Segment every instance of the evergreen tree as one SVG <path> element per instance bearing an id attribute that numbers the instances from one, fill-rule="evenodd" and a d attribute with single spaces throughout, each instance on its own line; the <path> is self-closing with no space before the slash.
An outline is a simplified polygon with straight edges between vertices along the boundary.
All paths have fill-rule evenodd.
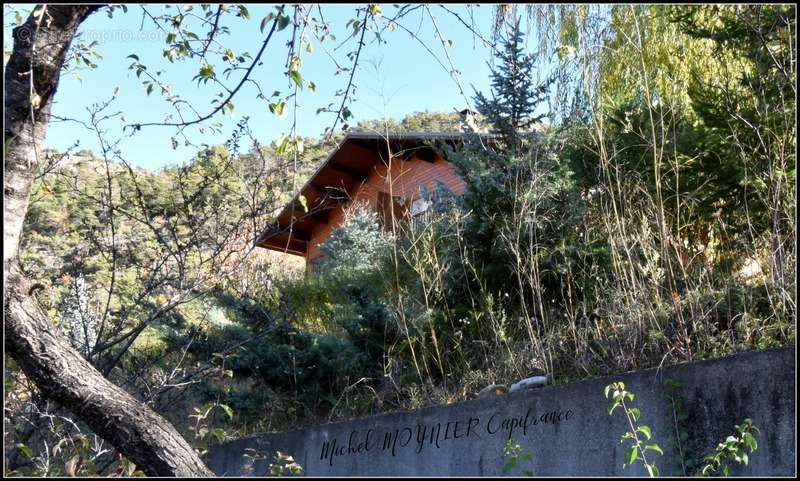
<path id="1" fill-rule="evenodd" d="M 393 242 L 393 236 L 381 229 L 377 214 L 366 206 L 362 204 L 357 204 L 348 213 L 344 223 L 333 231 L 329 239 L 319 247 L 324 256 L 323 267 L 324 271 L 333 276 L 340 277 L 368 276 L 375 273 L 380 257 L 388 252 Z"/>
<path id="2" fill-rule="evenodd" d="M 547 98 L 548 90 L 556 78 L 550 77 L 535 85 L 533 73 L 539 54 L 525 54 L 523 47 L 524 34 L 521 32 L 519 18 L 513 25 L 509 25 L 507 35 L 501 36 L 503 51 L 496 56 L 501 61 L 497 68 L 491 67 L 492 88 L 491 99 L 476 91 L 475 100 L 477 109 L 494 128 L 494 133 L 499 134 L 507 146 L 518 147 L 521 139 L 520 134 L 529 130 L 543 118 L 544 114 L 534 115 L 538 105 Z"/>

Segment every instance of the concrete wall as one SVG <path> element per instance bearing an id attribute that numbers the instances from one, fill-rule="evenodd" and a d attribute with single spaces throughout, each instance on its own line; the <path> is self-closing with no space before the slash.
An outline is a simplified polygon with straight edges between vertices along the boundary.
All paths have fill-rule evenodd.
<path id="1" fill-rule="evenodd" d="M 522 469 L 531 469 L 535 476 L 577 475 L 616 476 L 647 475 L 639 463 L 623 469 L 625 446 L 619 436 L 628 429 L 624 416 L 616 410 L 610 417 L 603 387 L 620 379 L 637 396 L 632 405 L 641 408 L 642 423 L 650 426 L 654 440 L 664 449 L 664 456 L 652 454 L 662 475 L 680 475 L 672 412 L 663 383 L 670 378 L 680 381 L 689 416 L 685 423 L 691 437 L 684 447 L 697 457 L 707 453 L 734 430 L 734 425 L 749 417 L 761 431 L 757 438 L 760 447 L 750 458 L 750 466 L 734 470 L 734 474 L 763 475 L 792 475 L 796 472 L 795 423 L 795 352 L 794 348 L 743 353 L 730 357 L 588 380 L 402 413 L 392 413 L 344 422 L 315 426 L 300 431 L 260 435 L 213 447 L 208 457 L 209 466 L 219 475 L 265 475 L 270 460 L 250 462 L 243 455 L 248 448 L 274 457 L 275 450 L 291 454 L 305 469 L 307 475 L 501 475 L 505 463 L 501 448 L 510 435 L 532 453 L 533 459 L 510 474 L 522 475 Z"/>

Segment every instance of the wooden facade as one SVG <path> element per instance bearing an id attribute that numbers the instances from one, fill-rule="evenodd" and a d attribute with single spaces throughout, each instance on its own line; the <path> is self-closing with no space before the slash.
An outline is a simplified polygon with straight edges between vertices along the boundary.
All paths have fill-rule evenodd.
<path id="1" fill-rule="evenodd" d="M 346 209 L 355 202 L 364 202 L 381 215 L 401 209 L 410 209 L 415 200 L 419 199 L 424 189 L 434 190 L 439 182 L 458 195 L 463 194 L 465 185 L 453 166 L 431 144 L 438 141 L 454 145 L 464 140 L 463 133 L 393 133 L 382 135 L 375 133 L 358 132 L 347 134 L 337 149 L 328 156 L 316 171 L 278 216 L 276 222 L 259 237 L 257 246 L 305 257 L 308 266 L 320 257 L 319 247 L 343 221 Z M 301 195 L 305 200 L 305 207 L 301 201 Z"/>

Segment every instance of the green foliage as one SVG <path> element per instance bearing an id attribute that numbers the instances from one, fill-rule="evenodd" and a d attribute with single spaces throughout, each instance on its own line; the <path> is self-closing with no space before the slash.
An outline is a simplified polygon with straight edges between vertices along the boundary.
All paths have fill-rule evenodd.
<path id="1" fill-rule="evenodd" d="M 226 431 L 220 426 L 214 426 L 215 415 L 215 411 L 222 411 L 227 417 L 228 421 L 233 420 L 233 409 L 226 404 L 216 402 L 208 403 L 200 407 L 193 407 L 194 414 L 189 415 L 189 418 L 194 420 L 194 424 L 188 427 L 189 430 L 194 433 L 194 445 L 199 454 L 203 455 L 207 452 L 213 441 L 220 443 L 226 439 Z"/>
<path id="2" fill-rule="evenodd" d="M 422 112 L 415 112 L 407 115 L 399 122 L 393 119 L 361 120 L 350 129 L 356 131 L 375 132 L 379 133 L 390 132 L 456 132 L 461 131 L 461 122 L 458 113 L 433 112 L 426 111 Z"/>
<path id="3" fill-rule="evenodd" d="M 759 430 L 749 418 L 735 426 L 737 432 L 718 444 L 713 453 L 704 457 L 705 464 L 695 471 L 693 459 L 687 454 L 686 447 L 690 441 L 688 432 L 681 426 L 688 416 L 679 393 L 681 383 L 670 378 L 665 384 L 666 391 L 673 408 L 673 417 L 675 424 L 676 445 L 683 476 L 698 475 L 706 476 L 720 474 L 726 477 L 730 475 L 730 468 L 727 463 L 731 461 L 747 466 L 750 459 L 744 449 L 747 447 L 752 455 L 758 446 L 755 435 Z M 609 416 L 616 408 L 620 407 L 626 416 L 630 430 L 622 435 L 620 443 L 630 439 L 631 444 L 627 452 L 624 467 L 641 460 L 651 477 L 657 477 L 660 473 L 654 463 L 646 461 L 646 452 L 650 450 L 663 455 L 663 451 L 658 444 L 644 442 L 652 439 L 652 433 L 647 425 L 636 425 L 642 414 L 638 408 L 630 407 L 626 402 L 632 402 L 635 397 L 634 393 L 627 391 L 623 382 L 616 382 L 606 386 L 604 390 L 605 398 L 611 398 Z M 640 439 L 640 435 L 646 439 Z"/>
<path id="4" fill-rule="evenodd" d="M 269 465 L 269 472 L 274 476 L 298 476 L 302 475 L 304 471 L 301 465 L 296 462 L 293 457 L 285 453 L 278 451 L 275 457 L 275 462 Z"/>
<path id="5" fill-rule="evenodd" d="M 508 474 L 518 467 L 520 461 L 531 462 L 532 460 L 532 455 L 513 438 L 509 438 L 503 446 L 503 456 L 507 458 L 503 467 L 503 473 Z M 532 470 L 527 469 L 522 471 L 525 476 L 532 477 L 534 474 Z"/>
<path id="6" fill-rule="evenodd" d="M 256 461 L 269 460 L 266 474 L 273 476 L 301 476 L 305 473 L 303 467 L 298 463 L 294 459 L 291 455 L 278 451 L 272 457 L 266 452 L 251 448 L 246 448 L 244 456 L 248 461 L 244 469 L 247 474 L 255 475 L 253 468 Z"/>
<path id="7" fill-rule="evenodd" d="M 107 476 L 120 477 L 143 477 L 144 473 L 140 470 L 126 457 L 113 450 L 105 449 L 88 435 L 81 433 L 67 433 L 67 435 L 55 442 L 52 446 L 44 445 L 46 452 L 36 451 L 30 446 L 24 443 L 17 443 L 12 447 L 28 462 L 25 466 L 12 470 L 6 470 L 4 476 L 46 477 L 95 477 L 101 475 L 101 469 Z M 110 462 L 106 462 L 107 454 L 114 454 Z"/>
<path id="8" fill-rule="evenodd" d="M 315 399 L 322 395 L 333 393 L 344 387 L 348 379 L 356 379 L 366 363 L 362 355 L 349 340 L 329 335 L 322 336 L 279 329 L 272 337 L 271 342 L 262 342 L 250 349 L 230 366 L 240 374 L 250 373 L 274 389 L 282 388 L 301 394 L 304 398 Z"/>
<path id="9" fill-rule="evenodd" d="M 380 227 L 377 214 L 366 205 L 355 205 L 349 210 L 346 218 L 342 225 L 333 231 L 329 238 L 319 247 L 323 257 L 320 266 L 320 271 L 334 280 L 345 283 L 349 280 L 360 279 L 378 274 L 382 259 L 386 257 L 393 242 L 392 236 L 384 232 Z"/>
<path id="10" fill-rule="evenodd" d="M 632 465 L 635 461 L 641 461 L 646 469 L 650 477 L 659 477 L 659 471 L 654 462 L 647 462 L 647 451 L 653 451 L 663 456 L 663 451 L 658 444 L 649 442 L 653 434 L 647 425 L 639 425 L 638 420 L 642 417 L 639 408 L 629 406 L 626 402 L 633 402 L 635 394 L 626 390 L 624 383 L 620 381 L 607 385 L 604 390 L 605 397 L 612 399 L 609 411 L 610 416 L 617 407 L 621 408 L 627 419 L 630 430 L 621 436 L 620 442 L 631 441 L 626 454 L 624 466 Z"/>
<path id="11" fill-rule="evenodd" d="M 366 356 L 366 365 L 371 366 L 366 372 L 373 373 L 382 364 L 387 345 L 391 345 L 397 333 L 387 305 L 384 301 L 385 286 L 384 269 L 388 264 L 394 237 L 379 226 L 377 215 L 365 206 L 355 205 L 347 212 L 345 220 L 320 247 L 321 257 L 318 267 L 317 287 L 325 293 L 331 304 L 328 325 L 335 332 L 343 332 L 356 348 Z"/>
<path id="12" fill-rule="evenodd" d="M 707 463 L 699 471 L 701 475 L 706 476 L 720 474 L 726 477 L 730 475 L 730 468 L 727 463 L 731 461 L 747 466 L 749 461 L 748 454 L 744 451 L 747 447 L 751 454 L 757 450 L 758 446 L 754 433 L 760 432 L 750 419 L 745 419 L 742 424 L 735 426 L 736 433 L 727 437 L 724 441 L 718 444 L 713 453 L 709 454 L 704 458 Z"/>
<path id="13" fill-rule="evenodd" d="M 295 193 L 330 147 L 318 139 L 280 135 L 272 145 L 241 149 L 245 127 L 227 145 L 204 148 L 185 164 L 151 174 L 109 161 L 110 188 L 103 161 L 86 154 L 36 181 L 23 239 L 22 261 L 31 278 L 45 286 L 38 296 L 52 320 L 69 332 L 86 357 L 101 367 L 122 356 L 111 378 L 149 389 L 177 364 L 190 376 L 210 366 L 225 379 L 205 379 L 187 388 L 186 402 L 169 414 L 182 421 L 191 406 L 199 448 L 242 432 L 282 428 L 338 415 L 371 413 L 383 406 L 417 406 L 466 398 L 474 387 L 546 372 L 565 380 L 786 344 L 794 339 L 795 137 L 794 6 L 609 6 L 602 16 L 583 6 L 549 8 L 562 21 L 554 50 L 565 67 L 579 68 L 562 84 L 577 87 L 562 111 L 570 113 L 562 124 L 540 129 L 541 111 L 554 79 L 534 83 L 541 57 L 525 53 L 519 20 L 506 26 L 492 76 L 492 95 L 476 93 L 475 104 L 500 139 L 468 142 L 455 151 L 440 145 L 468 184 L 460 200 L 441 191 L 423 193 L 432 205 L 393 237 L 381 229 L 374 213 L 357 208 L 321 248 L 323 257 L 306 276 L 279 275 L 274 262 L 250 263 L 223 277 L 225 262 L 211 261 L 241 221 L 257 208 L 265 221 Z M 249 20 L 248 7 L 203 5 L 188 16 L 169 7 L 158 19 L 168 27 L 164 56 L 173 63 L 194 58 L 199 88 L 207 88 L 252 61 L 252 55 L 215 44 L 228 32 L 224 26 L 208 52 L 199 52 L 194 19 L 211 24 L 218 11 Z M 621 383 L 605 392 L 628 419 L 626 466 L 641 460 L 653 476 L 652 452 L 661 452 Z M 425 111 L 397 120 L 360 121 L 353 129 L 373 131 L 460 131 L 458 114 Z M 313 37 L 320 42 L 330 32 L 311 15 L 308 33 L 287 57 L 284 73 L 289 92 L 317 88 L 302 68 Z M 669 392 L 683 474 L 697 471 L 678 387 Z M 707 460 L 708 472 L 727 473 L 729 460 L 746 463 L 746 425 Z M 148 94 L 161 94 L 169 103 L 181 100 L 133 53 L 130 66 Z M 295 22 L 282 6 L 262 19 L 261 32 L 284 29 Z M 275 91 L 264 106 L 280 117 L 291 111 L 292 93 Z M 96 56 L 92 45 L 80 45 L 69 58 L 90 68 Z M 197 282 L 196 297 L 172 306 L 175 292 Z M 114 341 L 145 323 L 128 353 Z M 513 464 L 530 460 L 517 444 L 503 450 Z M 76 329 L 81 318 L 106 327 L 104 332 Z M 739 274 L 747 263 L 761 267 L 751 276 Z M 380 7 L 370 6 L 364 16 L 381 17 Z M 347 24 L 356 34 L 364 24 L 356 18 Z M 38 457 L 20 447 L 21 457 Z"/>
<path id="14" fill-rule="evenodd" d="M 794 149 L 783 150 L 794 143 L 796 81 L 790 74 L 793 6 L 714 6 L 668 7 L 657 6 L 619 7 L 612 9 L 612 27 L 622 33 L 607 45 L 609 54 L 603 58 L 600 81 L 608 97 L 599 104 L 596 112 L 607 116 L 606 148 L 616 152 L 620 178 L 639 176 L 651 196 L 669 195 L 676 202 L 665 202 L 665 212 L 671 225 L 679 224 L 677 235 L 688 240 L 690 245 L 709 244 L 709 236 L 719 242 L 715 268 L 724 276 L 739 268 L 742 259 L 735 246 L 758 241 L 762 235 L 786 236 L 788 225 L 769 214 L 786 209 L 784 202 L 794 197 L 793 189 L 784 180 L 796 177 Z"/>
<path id="15" fill-rule="evenodd" d="M 555 78 L 549 78 L 535 85 L 535 68 L 538 54 L 525 54 L 523 50 L 524 35 L 520 29 L 520 23 L 518 19 L 509 26 L 506 35 L 502 37 L 503 51 L 496 55 L 501 64 L 496 68 L 492 67 L 492 99 L 488 98 L 478 91 L 475 96 L 475 104 L 477 109 L 493 127 L 494 131 L 501 136 L 506 146 L 517 149 L 520 145 L 522 132 L 529 131 L 533 125 L 540 122 L 544 114 L 535 115 L 537 106 L 546 100 L 548 91 Z"/>
<path id="16" fill-rule="evenodd" d="M 464 209 L 471 213 L 464 227 L 463 235 L 484 281 L 493 288 L 495 295 L 516 292 L 517 300 L 530 295 L 518 281 L 520 263 L 536 262 L 542 266 L 544 289 L 555 294 L 562 284 L 562 276 L 568 262 L 573 262 L 583 249 L 588 249 L 577 235 L 584 213 L 584 204 L 576 188 L 574 174 L 568 162 L 561 157 L 554 137 L 543 137 L 525 153 L 489 152 L 467 149 L 456 154 L 453 160 L 465 177 L 467 188 L 463 198 Z"/>

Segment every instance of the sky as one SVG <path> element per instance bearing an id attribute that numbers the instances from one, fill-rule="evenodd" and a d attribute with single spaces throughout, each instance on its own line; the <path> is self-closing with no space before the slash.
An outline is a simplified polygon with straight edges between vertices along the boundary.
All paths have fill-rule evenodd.
<path id="1" fill-rule="evenodd" d="M 185 146 L 180 136 L 177 148 L 173 148 L 174 127 L 152 126 L 131 134 L 131 129 L 123 130 L 124 124 L 164 121 L 166 115 L 174 110 L 155 90 L 149 97 L 134 71 L 128 68 L 132 61 L 129 55 L 137 55 L 150 72 L 162 70 L 161 77 L 202 115 L 214 109 L 211 101 L 222 89 L 211 82 L 204 84 L 192 81 L 200 66 L 196 60 L 171 63 L 162 56 L 166 34 L 155 27 L 139 6 L 130 5 L 126 14 L 116 9 L 112 19 L 103 11 L 94 14 L 81 24 L 80 33 L 85 43 L 97 39 L 102 59 L 96 60 L 97 68 L 79 70 L 80 79 L 68 74 L 62 76 L 52 111 L 54 115 L 90 122 L 89 105 L 115 98 L 106 112 L 122 112 L 102 125 L 108 139 L 116 141 L 125 159 L 135 165 L 151 170 L 192 159 L 198 146 Z M 439 59 L 434 57 L 420 42 L 401 29 L 384 33 L 385 45 L 374 42 L 374 35 L 368 32 L 354 80 L 356 101 L 349 105 L 355 121 L 385 117 L 399 119 L 413 112 L 462 110 L 472 103 L 473 88 L 488 93 L 490 82 L 490 50 L 454 16 L 438 6 L 430 6 L 438 30 L 451 42 L 447 55 L 427 12 L 423 7 L 401 19 L 401 23 L 416 34 Z M 316 83 L 316 93 L 303 88 L 298 98 L 297 125 L 299 135 L 317 137 L 333 123 L 335 114 L 316 114 L 317 109 L 333 103 L 337 108 L 342 99 L 334 94 L 346 87 L 349 73 L 334 75 L 335 65 L 313 36 L 313 52 L 302 52 L 302 77 Z M 194 143 L 220 144 L 226 142 L 243 116 L 249 116 L 249 125 L 260 142 L 268 143 L 291 130 L 292 114 L 279 118 L 269 111 L 267 101 L 256 98 L 256 88 L 248 82 L 233 100 L 233 114 L 218 115 L 201 125 L 187 128 L 185 134 Z M 263 64 L 255 67 L 252 75 L 267 96 L 276 90 L 286 93 L 290 90 L 290 80 L 285 77 L 286 43 L 291 33 L 291 27 L 275 34 L 263 56 Z M 250 21 L 232 17 L 227 23 L 231 31 L 222 41 L 237 54 L 246 51 L 255 56 L 265 36 L 259 29 L 262 17 L 275 9 L 270 5 L 248 5 Z M 355 48 L 355 39 L 333 51 L 353 30 L 345 24 L 356 15 L 356 4 L 322 5 L 324 16 L 337 40 L 323 43 L 342 66 L 351 64 L 346 54 Z M 100 150 L 97 135 L 76 121 L 53 121 L 47 130 L 46 146 L 64 151 L 79 142 L 77 149 Z M 472 8 L 476 29 L 490 39 L 493 13 L 491 4 Z M 13 8 L 25 13 L 31 6 L 13 5 L 4 11 L 4 25 L 14 24 Z M 464 5 L 447 5 L 469 23 L 469 13 Z M 449 73 L 451 60 L 457 71 L 467 99 Z M 4 28 L 4 51 L 11 48 L 11 28 Z M 214 134 L 206 127 L 212 122 L 222 122 L 221 134 Z M 393 17 L 397 8 L 382 4 L 383 17 Z M 166 7 L 156 4 L 145 7 L 156 17 Z M 234 86 L 242 74 L 237 72 L 224 82 Z M 220 58 L 212 62 L 220 75 L 224 63 Z M 196 29 L 201 38 L 204 31 Z"/>

